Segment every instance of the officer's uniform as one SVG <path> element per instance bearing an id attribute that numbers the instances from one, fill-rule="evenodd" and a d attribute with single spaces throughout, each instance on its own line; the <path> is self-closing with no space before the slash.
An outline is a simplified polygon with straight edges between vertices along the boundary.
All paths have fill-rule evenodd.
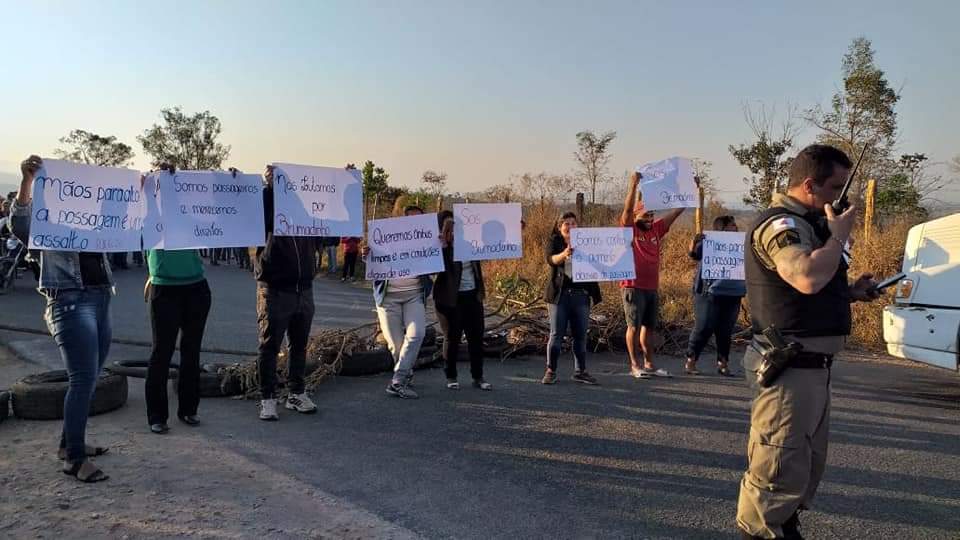
<path id="1" fill-rule="evenodd" d="M 743 360 L 746 375 L 757 391 L 752 406 L 748 453 L 749 466 L 741 481 L 737 517 L 738 527 L 751 535 L 762 538 L 785 538 L 783 527 L 799 509 L 808 508 L 821 479 L 826 461 L 830 403 L 830 366 L 833 355 L 841 350 L 851 327 L 850 296 L 846 263 L 842 259 L 832 280 L 816 295 L 801 294 L 778 275 L 777 268 L 789 263 L 798 251 L 809 253 L 830 241 L 830 232 L 822 218 L 789 196 L 776 194 L 770 206 L 747 233 L 750 248 L 745 251 L 745 271 L 754 338 Z M 775 326 L 787 341 L 802 344 L 803 350 L 794 367 L 788 368 L 767 388 L 757 386 L 755 376 L 762 357 L 756 348 L 767 344 L 760 332 L 771 325 Z"/>

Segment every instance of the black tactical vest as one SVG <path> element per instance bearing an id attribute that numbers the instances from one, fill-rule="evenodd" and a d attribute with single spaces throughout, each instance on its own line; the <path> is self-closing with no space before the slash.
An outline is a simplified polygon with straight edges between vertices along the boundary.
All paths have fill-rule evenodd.
<path id="1" fill-rule="evenodd" d="M 772 324 L 784 334 L 802 337 L 827 336 L 844 336 L 850 334 L 851 328 L 850 292 L 847 277 L 848 266 L 842 258 L 835 274 L 829 283 L 816 294 L 804 294 L 796 290 L 779 276 L 776 271 L 766 268 L 754 250 L 753 241 L 754 231 L 771 217 L 784 214 L 801 219 L 812 225 L 820 242 L 825 243 L 831 234 L 823 217 L 813 213 L 801 215 L 781 207 L 775 207 L 764 211 L 746 233 L 749 246 L 745 251 L 745 270 L 748 302 L 751 316 L 753 333 L 757 335 Z"/>

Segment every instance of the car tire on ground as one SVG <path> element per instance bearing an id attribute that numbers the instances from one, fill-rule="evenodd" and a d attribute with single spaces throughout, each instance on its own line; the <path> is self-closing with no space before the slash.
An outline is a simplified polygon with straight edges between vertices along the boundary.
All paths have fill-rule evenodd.
<path id="1" fill-rule="evenodd" d="M 9 392 L 4 391 L 0 393 L 0 423 L 4 420 L 9 417 L 9 408 L 10 396 Z"/>
<path id="2" fill-rule="evenodd" d="M 119 360 L 112 363 L 108 368 L 114 373 L 135 378 L 146 378 L 149 360 Z M 171 363 L 170 369 L 168 375 L 168 379 L 175 379 L 178 375 L 178 364 Z"/>
<path id="3" fill-rule="evenodd" d="M 356 376 L 369 375 L 381 373 L 391 370 L 393 367 L 393 357 L 387 348 L 379 348 L 368 351 L 356 352 L 351 355 L 344 357 L 340 375 L 349 376 Z"/>
<path id="4" fill-rule="evenodd" d="M 62 419 L 65 396 L 69 385 L 66 370 L 55 370 L 24 377 L 10 388 L 14 415 L 20 419 L 51 420 Z M 126 376 L 115 373 L 108 369 L 104 369 L 97 381 L 95 393 L 91 402 L 89 414 L 96 415 L 118 409 L 126 403 L 128 395 L 128 389 Z"/>
<path id="5" fill-rule="evenodd" d="M 199 395 L 201 398 L 222 397 L 233 395 L 240 392 L 237 385 L 223 385 L 224 377 L 220 370 L 231 364 L 215 363 L 207 363 L 201 365 L 199 381 Z M 179 377 L 171 382 L 174 393 L 178 391 Z M 236 390 L 233 392 L 226 390 Z"/>

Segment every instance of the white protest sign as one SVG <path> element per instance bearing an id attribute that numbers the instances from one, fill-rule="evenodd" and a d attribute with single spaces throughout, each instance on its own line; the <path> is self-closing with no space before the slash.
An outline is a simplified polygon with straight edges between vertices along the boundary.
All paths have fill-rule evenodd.
<path id="1" fill-rule="evenodd" d="M 44 159 L 42 168 L 36 172 L 34 183 L 30 236 L 27 248 L 43 250 L 94 252 L 140 251 L 144 204 L 139 172 L 128 169 L 100 167 L 53 159 Z"/>
<path id="2" fill-rule="evenodd" d="M 745 280 L 744 263 L 744 254 L 745 232 L 737 232 L 705 231 L 702 246 L 701 273 L 702 279 L 713 280 L 717 279 L 740 280 Z"/>
<path id="3" fill-rule="evenodd" d="M 145 202 L 145 214 L 142 232 L 143 244 L 143 248 L 147 250 L 154 249 L 164 249 L 163 238 L 163 228 L 161 198 L 159 187 L 160 172 L 146 174 L 143 185 L 143 191 Z"/>
<path id="4" fill-rule="evenodd" d="M 366 280 L 387 280 L 401 278 L 409 278 L 421 275 L 442 272 L 444 267 L 436 213 L 368 221 L 367 244 L 370 250 L 366 263 Z"/>
<path id="5" fill-rule="evenodd" d="M 262 246 L 265 242 L 263 199 L 263 181 L 260 175 L 239 173 L 234 177 L 230 172 L 200 171 L 178 171 L 173 174 L 165 171 L 159 175 L 161 204 L 162 242 L 165 249 L 171 250 L 184 249 Z"/>
<path id="6" fill-rule="evenodd" d="M 274 234 L 278 236 L 359 236 L 363 235 L 363 188 L 360 171 L 340 168 L 274 163 L 273 181 L 274 203 Z"/>
<path id="7" fill-rule="evenodd" d="M 571 243 L 574 250 L 572 260 L 573 282 L 596 281 L 615 281 L 636 279 L 632 247 L 633 237 L 633 228 L 608 227 L 584 228 L 577 227 L 571 230 Z"/>
<path id="8" fill-rule="evenodd" d="M 521 204 L 466 204 L 453 204 L 454 222 L 454 260 L 462 262 L 480 260 L 513 259 L 522 257 Z"/>
<path id="9" fill-rule="evenodd" d="M 694 207 L 698 207 L 698 188 L 694 179 L 693 165 L 689 159 L 680 157 L 674 157 L 637 167 L 636 171 L 642 175 L 640 185 L 646 210 L 655 210 Z"/>

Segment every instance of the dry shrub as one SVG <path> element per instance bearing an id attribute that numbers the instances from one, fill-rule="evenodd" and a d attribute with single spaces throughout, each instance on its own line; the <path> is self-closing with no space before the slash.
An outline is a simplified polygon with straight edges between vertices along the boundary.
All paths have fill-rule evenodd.
<path id="1" fill-rule="evenodd" d="M 860 227 L 853 233 L 854 243 L 852 253 L 851 269 L 849 273 L 851 280 L 866 272 L 873 273 L 879 280 L 900 272 L 907 233 L 917 221 L 904 219 L 895 219 L 873 230 L 868 238 L 864 238 L 864 228 Z M 882 318 L 883 308 L 891 303 L 893 287 L 884 296 L 873 302 L 867 303 L 857 302 L 852 305 L 853 325 L 851 339 L 853 345 L 872 350 L 880 351 L 885 350 L 882 332 Z"/>

